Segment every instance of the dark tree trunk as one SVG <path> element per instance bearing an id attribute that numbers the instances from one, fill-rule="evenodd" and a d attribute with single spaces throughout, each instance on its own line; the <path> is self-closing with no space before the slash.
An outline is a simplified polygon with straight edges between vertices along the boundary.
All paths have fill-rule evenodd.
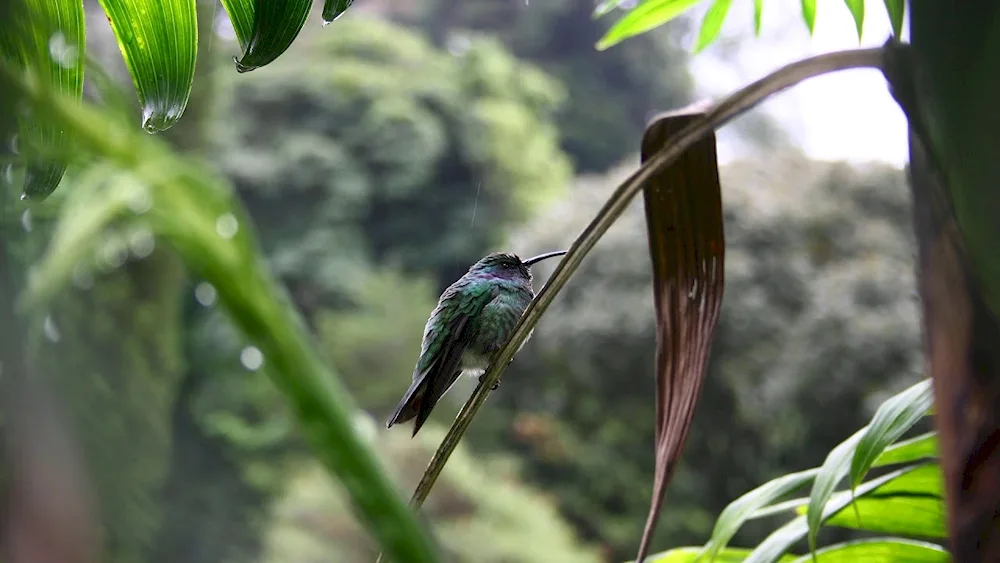
<path id="1" fill-rule="evenodd" d="M 951 541 L 955 562 L 992 562 L 1000 559 L 1000 387 L 1000 222 L 996 215 L 1000 205 L 1000 70 L 1000 4 L 994 0 L 968 0 L 961 2 L 911 2 L 912 60 L 912 90 L 902 98 L 911 123 L 911 169 L 915 224 L 919 250 L 919 281 L 924 310 L 925 344 L 936 395 L 936 421 L 940 434 Z"/>

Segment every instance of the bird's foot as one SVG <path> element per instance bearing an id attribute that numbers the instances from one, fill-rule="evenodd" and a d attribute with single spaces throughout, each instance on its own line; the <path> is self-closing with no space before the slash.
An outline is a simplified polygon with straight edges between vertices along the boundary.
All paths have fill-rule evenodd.
<path id="1" fill-rule="evenodd" d="M 493 383 L 490 387 L 490 391 L 494 391 L 499 388 L 500 382 L 498 379 L 497 381 Z M 480 384 L 483 380 L 483 377 L 485 377 L 485 374 L 479 377 Z"/>

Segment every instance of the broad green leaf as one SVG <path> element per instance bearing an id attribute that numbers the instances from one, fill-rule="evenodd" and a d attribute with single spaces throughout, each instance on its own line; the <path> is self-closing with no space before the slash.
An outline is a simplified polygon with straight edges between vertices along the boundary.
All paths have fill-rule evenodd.
<path id="1" fill-rule="evenodd" d="M 642 33 L 662 25 L 679 16 L 700 1 L 698 0 L 646 0 L 628 13 L 620 20 L 613 25 L 599 41 L 595 47 L 599 50 L 604 50 L 628 38 Z"/>
<path id="2" fill-rule="evenodd" d="M 940 466 L 936 464 L 923 464 L 906 474 L 880 486 L 852 504 L 853 510 L 845 510 L 831 516 L 825 524 L 874 532 L 942 538 L 946 535 L 943 495 L 943 476 Z"/>
<path id="3" fill-rule="evenodd" d="M 876 460 L 871 467 L 879 467 L 902 463 L 907 463 L 926 458 L 933 458 L 939 456 L 937 432 L 930 432 L 905 441 L 897 443 L 885 450 Z"/>
<path id="4" fill-rule="evenodd" d="M 99 0 L 110 22 L 127 67 L 137 91 L 142 113 L 142 126 L 149 134 L 166 130 L 179 120 L 186 108 L 193 82 L 198 44 L 198 33 L 196 17 L 196 0 Z"/>
<path id="5" fill-rule="evenodd" d="M 836 485 L 846 476 L 856 446 L 867 429 L 866 426 L 837 446 L 828 454 L 815 479 L 810 495 L 810 501 L 807 508 L 808 540 L 810 551 L 815 551 L 817 534 L 824 514 L 824 508 L 834 492 Z"/>
<path id="6" fill-rule="evenodd" d="M 235 61 L 238 72 L 248 72 L 266 65 L 273 61 L 289 47 L 303 27 L 312 6 L 312 0 L 286 0 L 282 1 L 255 2 L 253 30 L 246 44 L 242 57 Z"/>
<path id="7" fill-rule="evenodd" d="M 82 99 L 84 68 L 85 38 L 84 10 L 82 0 L 22 0 L 10 4 L 6 22 L 0 22 L 0 54 L 12 64 L 31 71 L 33 75 L 47 83 L 53 89 L 76 100 Z M 3 139 L 3 151 L 19 152 L 25 167 L 22 197 L 37 200 L 45 199 L 57 187 L 66 169 L 65 153 L 69 145 L 65 135 L 58 126 L 40 121 L 30 114 L 17 111 L 17 139 Z M 44 148 L 52 149 L 57 155 L 41 155 Z M 14 110 L 14 104 L 9 104 L 9 109 Z"/>
<path id="8" fill-rule="evenodd" d="M 801 8 L 802 16 L 808 28 L 810 35 L 812 35 L 814 31 L 815 18 L 816 14 L 816 0 L 801 0 Z"/>
<path id="9" fill-rule="evenodd" d="M 726 17 L 732 0 L 715 0 L 703 18 L 697 43 L 694 52 L 699 52 L 715 40 L 719 33 Z"/>
<path id="10" fill-rule="evenodd" d="M 816 560 L 821 563 L 854 563 L 862 561 L 866 563 L 945 563 L 951 560 L 949 553 L 937 544 L 897 538 L 874 538 L 831 545 L 816 552 Z M 812 556 L 806 555 L 793 561 L 793 563 L 809 563 Z"/>
<path id="11" fill-rule="evenodd" d="M 695 547 L 680 547 L 647 557 L 646 563 L 699 563 L 706 560 L 700 557 L 701 548 Z M 716 563 L 741 563 L 750 552 L 750 549 L 734 548 L 728 548 L 719 552 L 715 560 Z M 793 556 L 785 556 L 778 560 L 781 563 L 790 563 L 796 558 Z"/>
<path id="12" fill-rule="evenodd" d="M 930 379 L 926 379 L 887 400 L 879 407 L 856 447 L 851 464 L 849 481 L 852 487 L 857 486 L 864 478 L 874 462 L 888 446 L 897 440 L 922 418 L 933 403 L 933 392 Z"/>
<path id="13" fill-rule="evenodd" d="M 787 552 L 789 548 L 808 534 L 809 527 L 805 516 L 799 516 L 772 533 L 751 552 L 743 563 L 771 563 Z M 851 491 L 843 491 L 836 494 L 829 500 L 823 513 L 825 518 L 839 512 L 849 505 L 855 497 L 862 497 L 875 489 L 907 474 L 921 466 L 911 466 L 896 470 L 873 480 L 865 483 L 852 495 Z"/>
<path id="14" fill-rule="evenodd" d="M 98 156 L 106 171 L 90 172 L 101 181 L 82 181 L 66 194 L 55 231 L 20 306 L 39 308 L 71 283 L 74 269 L 88 261 L 105 242 L 108 227 L 145 228 L 155 241 L 172 247 L 194 275 L 214 285 L 220 302 L 245 337 L 263 353 L 265 373 L 283 393 L 317 459 L 340 480 L 359 519 L 394 561 L 438 563 L 433 543 L 355 427 L 354 418 L 357 412 L 349 393 L 321 361 L 299 316 L 266 268 L 246 212 L 226 181 L 212 170 L 175 155 L 163 140 L 147 136 L 88 104 L 81 104 L 50 91 L 36 81 L 27 81 L 0 60 L 0 82 L 11 85 L 32 109 L 59 123 L 70 136 L 77 151 Z"/>
<path id="15" fill-rule="evenodd" d="M 938 538 L 947 538 L 944 503 L 942 499 L 929 497 L 916 497 L 896 496 L 858 499 L 852 509 L 843 511 L 827 520 L 826 525 L 873 532 L 915 537 Z"/>
<path id="16" fill-rule="evenodd" d="M 705 561 L 719 560 L 715 557 L 725 548 L 731 538 L 739 529 L 755 512 L 787 494 L 801 487 L 816 476 L 818 469 L 811 469 L 805 471 L 789 474 L 770 481 L 743 495 L 728 505 L 722 512 L 717 520 L 710 539 L 705 546 Z"/>
<path id="17" fill-rule="evenodd" d="M 892 26 L 893 34 L 896 39 L 901 39 L 905 8 L 905 0 L 883 0 Z"/>
<path id="18" fill-rule="evenodd" d="M 234 30 L 242 52 L 246 49 L 248 43 L 253 33 L 254 19 L 254 0 L 220 0 L 228 15 Z"/>
<path id="19" fill-rule="evenodd" d="M 353 3 L 354 0 L 325 0 L 322 15 L 324 27 L 325 26 L 331 23 L 341 16 Z"/>
<path id="20" fill-rule="evenodd" d="M 864 0 L 844 0 L 844 1 L 852 16 L 855 22 L 859 41 L 860 42 L 862 38 L 864 17 Z"/>
<path id="21" fill-rule="evenodd" d="M 760 36 L 762 21 L 762 12 L 763 0 L 754 0 L 754 24 L 755 36 L 759 37 Z"/>

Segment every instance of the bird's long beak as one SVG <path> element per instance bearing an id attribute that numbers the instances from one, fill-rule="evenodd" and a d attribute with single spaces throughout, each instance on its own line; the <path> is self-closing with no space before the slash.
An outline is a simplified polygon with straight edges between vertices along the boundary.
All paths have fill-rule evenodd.
<path id="1" fill-rule="evenodd" d="M 540 261 L 553 257 L 565 255 L 569 251 L 565 250 L 555 251 L 542 254 L 533 257 L 523 261 L 523 264 L 528 267 Z"/>

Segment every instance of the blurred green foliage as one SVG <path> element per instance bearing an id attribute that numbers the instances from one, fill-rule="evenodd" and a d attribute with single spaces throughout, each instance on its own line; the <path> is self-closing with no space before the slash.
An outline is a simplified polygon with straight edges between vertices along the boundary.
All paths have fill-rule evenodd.
<path id="1" fill-rule="evenodd" d="M 569 94 L 557 120 L 564 150 L 570 155 L 576 169 L 581 172 L 603 172 L 627 156 L 638 151 L 643 129 L 654 113 L 690 104 L 693 87 L 687 64 L 689 54 L 680 41 L 691 25 L 687 19 L 676 20 L 663 28 L 645 34 L 606 52 L 595 51 L 594 45 L 612 23 L 610 18 L 594 19 L 592 15 L 595 5 L 594 0 L 551 0 L 543 2 L 470 2 L 458 0 L 419 2 L 414 12 L 400 10 L 399 19 L 428 31 L 439 44 L 453 50 L 462 50 L 470 31 L 492 33 L 518 57 L 536 64 L 562 82 Z"/>
<path id="2" fill-rule="evenodd" d="M 499 458 L 484 460 L 460 446 L 445 469 L 441 479 L 420 511 L 432 522 L 449 560 L 489 563 L 596 563 L 603 560 L 595 549 L 581 544 L 570 527 L 561 519 L 554 499 L 522 485 L 514 462 Z M 373 561 L 378 549 L 346 510 L 343 493 L 311 462 L 289 473 L 289 493 L 276 504 L 273 526 L 268 534 L 264 562 L 279 563 L 289 561 L 355 563 Z M 370 429 L 372 443 L 388 467 L 393 468 L 402 491 L 411 491 L 421 476 L 425 464 L 444 436 L 443 428 L 430 424 L 412 441 L 408 434 L 374 429 L 381 423 L 365 417 L 358 421 L 359 426 Z"/>
<path id="3" fill-rule="evenodd" d="M 417 34 L 385 22 L 356 17 L 335 32 L 300 38 L 286 62 L 243 76 L 224 70 L 218 82 L 219 116 L 211 137 L 217 142 L 217 161 L 233 180 L 253 216 L 276 272 L 289 283 L 295 300 L 307 309 L 339 304 L 345 290 L 352 291 L 364 282 L 364 264 L 370 260 L 393 263 L 409 272 L 433 272 L 442 288 L 500 240 L 504 232 L 524 217 L 562 194 L 572 169 L 560 149 L 552 115 L 565 94 L 560 84 L 535 68 L 511 57 L 495 40 L 476 38 L 457 56 L 436 48 Z"/>

